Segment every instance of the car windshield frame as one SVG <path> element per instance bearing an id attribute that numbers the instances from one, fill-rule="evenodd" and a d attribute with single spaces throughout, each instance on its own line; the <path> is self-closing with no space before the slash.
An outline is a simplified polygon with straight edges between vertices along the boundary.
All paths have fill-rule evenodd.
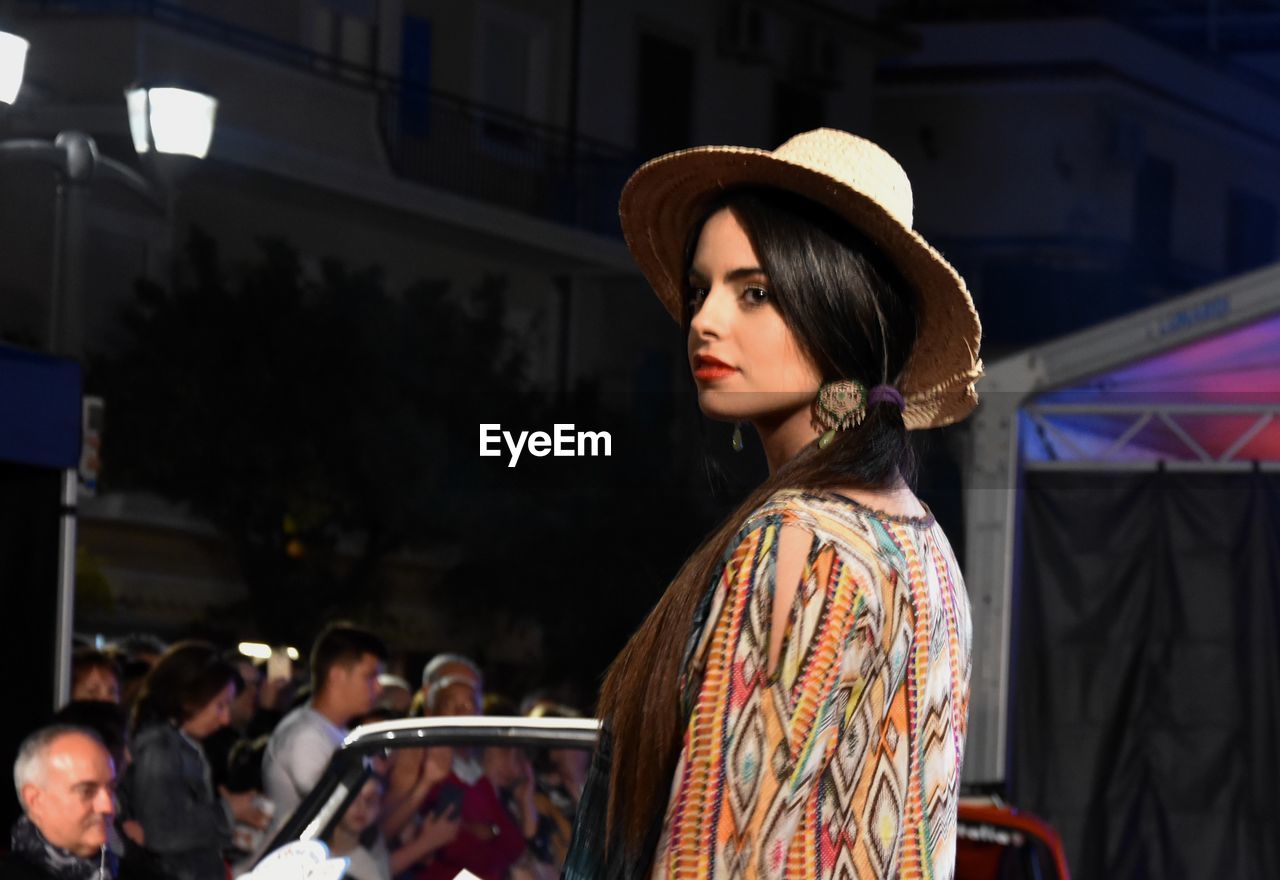
<path id="1" fill-rule="evenodd" d="M 425 748 L 444 745 L 469 747 L 506 746 L 594 749 L 599 736 L 600 723 L 597 719 L 508 717 L 502 716 L 451 716 L 424 718 L 408 718 L 362 725 L 351 731 L 331 758 L 321 778 L 254 861 L 255 865 L 272 852 L 294 840 L 323 839 L 348 807 L 372 772 L 365 758 L 388 750 L 406 748 Z"/>

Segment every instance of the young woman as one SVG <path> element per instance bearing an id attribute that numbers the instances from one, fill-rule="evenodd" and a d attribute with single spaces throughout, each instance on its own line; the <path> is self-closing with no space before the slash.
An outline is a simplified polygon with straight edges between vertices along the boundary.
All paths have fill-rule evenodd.
<path id="1" fill-rule="evenodd" d="M 902 168 L 878 146 L 845 132 L 823 129 L 796 136 L 774 152 L 734 147 L 699 148 L 659 157 L 638 170 L 624 189 L 619 213 L 630 250 L 665 306 L 683 324 L 700 407 L 711 418 L 753 425 L 764 447 L 770 476 L 693 554 L 607 674 L 599 705 L 606 732 L 597 751 L 565 870 L 568 878 L 696 877 L 947 878 L 954 872 L 955 820 L 967 710 L 970 649 L 968 603 L 958 567 L 944 533 L 910 488 L 914 473 L 908 431 L 955 423 L 975 406 L 980 328 L 970 296 L 956 271 L 911 228 L 911 188 Z"/>
<path id="2" fill-rule="evenodd" d="M 72 655 L 72 670 L 71 701 L 101 701 L 119 704 L 120 700 L 120 671 L 114 659 L 105 653 L 91 648 L 78 648 Z"/>
<path id="3" fill-rule="evenodd" d="M 127 817 L 140 823 L 145 846 L 159 859 L 167 876 L 180 880 L 226 880 L 223 850 L 230 845 L 233 825 L 237 820 L 264 829 L 268 818 L 254 805 L 255 791 L 233 794 L 225 790 L 214 793 L 209 766 L 199 741 L 229 723 L 231 703 L 236 695 L 238 673 L 210 643 L 189 640 L 169 647 L 148 674 L 133 713 L 132 761 L 121 783 L 121 796 Z"/>
<path id="4" fill-rule="evenodd" d="M 371 776 L 335 826 L 329 838 L 331 856 L 345 856 L 350 860 L 346 876 L 350 880 L 391 880 L 392 872 L 390 856 L 385 842 L 379 833 L 370 834 L 381 812 L 384 784 L 381 777 Z"/>

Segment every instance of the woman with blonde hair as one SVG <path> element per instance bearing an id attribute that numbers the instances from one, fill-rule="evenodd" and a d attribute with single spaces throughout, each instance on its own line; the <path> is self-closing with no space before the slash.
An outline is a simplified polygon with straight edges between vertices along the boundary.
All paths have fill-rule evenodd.
<path id="1" fill-rule="evenodd" d="M 898 163 L 873 143 L 845 132 L 822 129 L 798 135 L 774 151 L 712 146 L 667 154 L 640 167 L 624 189 L 619 212 L 629 248 L 664 305 L 685 329 L 690 366 L 703 414 L 724 421 L 754 426 L 768 461 L 769 476 L 696 550 L 607 673 L 599 704 L 605 728 L 580 809 L 564 876 L 574 879 L 635 877 L 946 878 L 954 873 L 956 813 L 969 691 L 970 623 L 965 588 L 947 537 L 913 492 L 914 464 L 909 431 L 956 423 L 975 406 L 980 324 L 960 275 L 912 229 L 911 185 Z"/>

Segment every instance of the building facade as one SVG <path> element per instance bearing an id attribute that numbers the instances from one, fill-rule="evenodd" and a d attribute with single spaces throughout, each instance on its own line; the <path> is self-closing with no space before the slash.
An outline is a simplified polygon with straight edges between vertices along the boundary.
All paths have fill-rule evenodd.
<path id="1" fill-rule="evenodd" d="M 1276 213 L 1280 202 L 1280 82 L 1265 71 L 1276 54 L 1275 10 L 1243 12 L 1229 4 L 1150 3 L 1136 6 L 1083 2 L 1053 5 L 1023 2 L 965 4 L 889 3 L 888 13 L 909 24 L 921 41 L 916 52 L 886 61 L 877 75 L 874 127 L 923 192 L 916 223 L 961 267 L 977 295 L 991 357 L 1091 325 L 1275 260 L 1280 239 Z"/>
<path id="2" fill-rule="evenodd" d="M 121 90 L 130 83 L 186 85 L 213 94 L 220 103 L 210 156 L 170 174 L 158 188 L 163 209 L 101 183 L 89 194 L 79 355 L 110 350 L 122 340 L 116 316 L 141 276 L 164 283 L 190 227 L 207 230 L 229 262 L 251 259 L 261 238 L 286 238 L 312 267 L 332 258 L 352 267 L 379 266 L 390 291 L 420 279 L 445 279 L 460 298 L 490 275 L 505 277 L 507 319 L 528 354 L 528 388 L 556 392 L 589 381 L 609 394 L 664 393 L 685 384 L 683 342 L 632 265 L 616 223 L 620 185 L 642 160 L 665 150 L 712 142 L 772 147 L 793 133 L 826 124 L 864 132 L 870 124 L 872 75 L 879 58 L 905 51 L 911 41 L 899 29 L 876 22 L 873 2 L 606 2 L 602 0 L 484 0 L 459 4 L 425 0 L 290 0 L 270 4 L 205 0 L 6 0 L 0 15 L 31 42 L 26 84 L 16 104 L 0 113 L 0 138 L 52 138 L 59 130 L 84 129 L 104 154 L 153 173 L 133 155 Z M 116 495 L 84 501 L 81 530 L 97 588 L 83 619 L 97 627 L 146 627 L 173 632 L 206 609 L 244 598 L 233 567 L 206 527 L 150 496 Z M 0 283 L 0 331 L 10 342 L 43 347 L 49 299 L 53 180 L 45 170 L 0 164 L 0 238 L 10 243 Z M 414 627 L 423 584 L 451 566 L 448 547 L 408 553 L 395 567 L 401 644 L 438 644 L 440 630 Z M 178 600 L 164 592 L 173 583 L 187 584 Z"/>

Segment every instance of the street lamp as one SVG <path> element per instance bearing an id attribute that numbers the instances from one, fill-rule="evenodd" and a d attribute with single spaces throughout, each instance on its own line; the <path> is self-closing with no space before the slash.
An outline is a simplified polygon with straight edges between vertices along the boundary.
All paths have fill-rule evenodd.
<path id="1" fill-rule="evenodd" d="M 124 91 L 132 140 L 139 158 L 159 185 L 158 190 L 164 201 L 166 240 L 164 250 L 170 260 L 177 251 L 175 203 L 179 182 L 191 172 L 194 165 L 207 156 L 212 138 L 218 102 L 207 94 L 175 86 L 142 86 L 134 85 Z"/>
<path id="2" fill-rule="evenodd" d="M 0 31 L 0 103 L 13 104 L 22 83 L 26 56 L 29 46 L 28 41 L 12 33 Z"/>
<path id="3" fill-rule="evenodd" d="M 133 144 L 140 157 L 150 152 L 204 158 L 207 154 L 212 137 L 218 101 L 208 95 L 178 87 L 132 87 L 125 92 Z"/>

